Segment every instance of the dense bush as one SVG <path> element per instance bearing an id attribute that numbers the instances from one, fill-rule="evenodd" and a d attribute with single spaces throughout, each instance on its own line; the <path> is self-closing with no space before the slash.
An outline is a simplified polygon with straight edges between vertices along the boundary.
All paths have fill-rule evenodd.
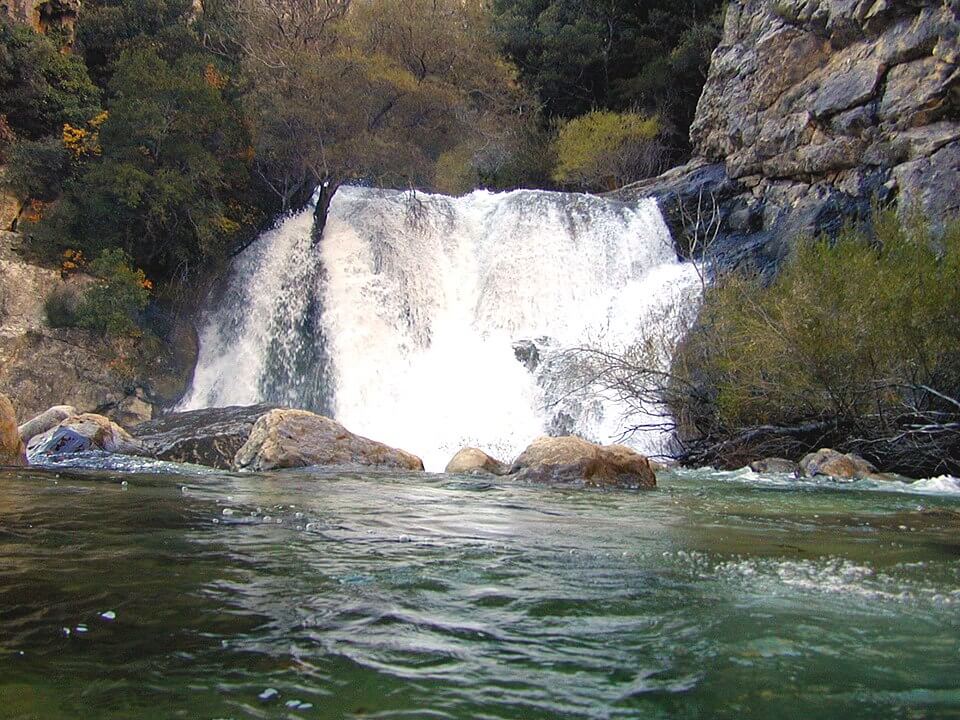
<path id="1" fill-rule="evenodd" d="M 34 140 L 53 135 L 59 136 L 63 123 L 83 123 L 98 112 L 100 104 L 100 90 L 90 81 L 83 61 L 74 55 L 62 52 L 50 39 L 35 32 L 29 27 L 12 24 L 5 19 L 0 19 L 0 113 L 5 115 L 10 128 L 19 136 Z"/>
<path id="2" fill-rule="evenodd" d="M 666 154 L 658 138 L 660 131 L 659 120 L 634 113 L 616 113 L 608 111 L 595 111 L 566 122 L 559 129 L 555 143 L 557 163 L 552 178 L 559 183 L 594 190 L 609 190 L 657 173 L 662 169 Z"/>
<path id="3" fill-rule="evenodd" d="M 65 286 L 53 290 L 47 297 L 44 305 L 47 324 L 52 328 L 73 327 L 78 326 L 79 320 L 78 311 L 82 297 L 74 287 Z"/>
<path id="4" fill-rule="evenodd" d="M 723 278 L 707 290 L 699 324 L 676 356 L 673 405 L 684 426 L 684 434 L 701 460 L 738 464 L 764 454 L 795 455 L 812 447 L 828 444 L 859 452 L 886 468 L 909 472 L 956 471 L 960 459 L 960 332 L 960 222 L 951 223 L 944 234 L 934 234 L 923 221 L 900 223 L 891 212 L 878 214 L 871 234 L 849 229 L 834 240 L 798 242 L 785 267 L 771 284 L 741 273 Z"/>
<path id="5" fill-rule="evenodd" d="M 53 136 L 38 140 L 19 139 L 14 141 L 6 150 L 5 155 L 8 167 L 2 182 L 18 197 L 49 201 L 55 199 L 61 192 L 63 183 L 69 172 L 69 154 L 61 139 Z"/>
<path id="6" fill-rule="evenodd" d="M 687 151 L 688 132 L 707 73 L 711 54 L 720 37 L 723 0 L 506 0 L 493 0 L 500 49 L 518 66 L 523 82 L 539 97 L 546 119 L 577 117 L 598 108 L 622 112 L 637 108 L 646 113 L 659 116 L 677 160 Z"/>
<path id="7" fill-rule="evenodd" d="M 111 249 L 103 252 L 87 268 L 101 280 L 86 290 L 76 310 L 77 324 L 83 328 L 111 335 L 129 335 L 138 333 L 139 319 L 149 300 L 151 285 L 142 270 L 134 268 L 130 257 L 120 249 Z"/>

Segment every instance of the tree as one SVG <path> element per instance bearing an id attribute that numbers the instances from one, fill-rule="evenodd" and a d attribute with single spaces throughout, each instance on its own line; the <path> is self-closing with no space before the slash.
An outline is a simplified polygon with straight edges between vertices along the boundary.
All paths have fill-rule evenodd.
<path id="1" fill-rule="evenodd" d="M 651 176 L 662 170 L 666 153 L 659 140 L 660 126 L 658 119 L 645 117 L 635 113 L 615 113 L 607 111 L 595 111 L 564 123 L 560 128 L 555 141 L 557 162 L 553 177 L 559 183 L 595 190 L 611 190 L 636 180 Z"/>
<path id="2" fill-rule="evenodd" d="M 672 135 L 672 142 L 678 157 L 687 151 L 687 135 L 709 66 L 709 58 L 720 36 L 720 0 L 494 0 L 495 26 L 499 46 L 518 67 L 525 85 L 538 95 L 546 118 L 570 119 L 597 109 L 624 111 L 635 109 L 660 117 L 664 130 Z"/>
<path id="3" fill-rule="evenodd" d="M 239 117 L 223 95 L 228 79 L 202 55 L 186 55 L 171 63 L 163 59 L 152 46 L 143 46 L 122 52 L 109 87 L 111 97 L 109 117 L 99 131 L 102 154 L 84 165 L 77 176 L 68 183 L 64 199 L 49 221 L 47 231 L 60 246 L 80 248 L 92 256 L 107 248 L 118 247 L 129 253 L 136 263 L 167 276 L 175 270 L 225 256 L 244 221 L 244 209 L 231 202 L 249 182 L 249 146 Z"/>
<path id="4" fill-rule="evenodd" d="M 74 55 L 61 52 L 50 39 L 25 26 L 14 25 L 4 19 L 0 19 L 0 111 L 15 134 L 29 140 L 36 140 L 53 135 L 59 136 L 63 123 L 82 123 L 97 113 L 100 106 L 100 92 L 90 80 L 82 61 Z"/>

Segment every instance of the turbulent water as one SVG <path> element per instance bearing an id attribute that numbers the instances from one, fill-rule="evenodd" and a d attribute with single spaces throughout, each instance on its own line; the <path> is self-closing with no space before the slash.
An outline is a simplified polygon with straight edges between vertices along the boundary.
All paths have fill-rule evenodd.
<path id="1" fill-rule="evenodd" d="M 840 718 L 844 719 L 960 717 L 960 482 L 946 477 L 910 485 L 878 481 L 840 485 L 742 473 L 684 472 L 660 476 L 660 490 L 645 493 L 568 490 L 454 476 L 288 473 L 239 475 L 131 461 L 134 472 L 61 470 L 0 471 L 0 718 L 438 718 Z"/>
<path id="2" fill-rule="evenodd" d="M 668 231 L 653 200 L 631 205 L 586 195 L 525 191 L 497 194 L 478 192 L 460 198 L 348 187 L 337 191 L 320 244 L 311 241 L 311 209 L 284 221 L 241 256 L 224 299 L 207 318 L 201 338 L 201 354 L 193 386 L 184 408 L 275 402 L 331 413 L 351 430 L 420 454 L 429 468 L 440 469 L 458 448 L 473 444 L 507 459 L 544 432 L 575 432 L 603 442 L 618 436 L 626 423 L 642 424 L 644 417 L 623 417 L 631 409 L 614 399 L 572 393 L 561 376 L 567 349 L 584 346 L 621 351 L 653 327 L 672 341 L 679 314 L 697 305 L 700 284 L 693 267 L 677 261 Z M 656 451 L 664 441 L 663 433 L 653 432 L 633 438 L 641 450 Z"/>

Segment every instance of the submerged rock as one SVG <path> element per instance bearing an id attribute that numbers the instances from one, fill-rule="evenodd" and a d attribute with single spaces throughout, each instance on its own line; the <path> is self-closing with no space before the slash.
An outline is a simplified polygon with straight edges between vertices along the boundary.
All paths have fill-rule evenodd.
<path id="1" fill-rule="evenodd" d="M 90 413 L 86 413 L 68 417 L 49 430 L 31 438 L 27 446 L 29 456 L 55 457 L 89 451 L 101 451 L 120 454 L 143 454 L 143 447 L 127 431 L 104 416 Z"/>
<path id="2" fill-rule="evenodd" d="M 19 426 L 18 431 L 20 436 L 24 443 L 28 443 L 32 438 L 51 429 L 67 418 L 78 414 L 77 409 L 70 405 L 56 405 L 48 409 Z"/>
<path id="3" fill-rule="evenodd" d="M 786 458 L 774 457 L 770 457 L 755 461 L 749 464 L 749 468 L 753 471 L 759 473 L 776 473 L 799 474 L 800 470 L 799 464 Z"/>
<path id="4" fill-rule="evenodd" d="M 799 464 L 802 475 L 806 477 L 823 476 L 829 476 L 837 479 L 851 480 L 877 475 L 876 467 L 861 457 L 854 454 L 844 454 L 826 447 L 803 457 Z"/>
<path id="5" fill-rule="evenodd" d="M 197 464 L 222 469 L 230 469 L 239 449 L 246 443 L 257 420 L 276 407 L 268 405 L 254 405 L 203 409 L 170 414 L 149 422 L 138 425 L 133 432 L 148 456 L 161 460 Z"/>
<path id="6" fill-rule="evenodd" d="M 588 485 L 639 488 L 655 488 L 656 477 L 648 459 L 630 448 L 620 445 L 600 446 L 575 436 L 541 437 L 528 446 L 514 462 L 509 471 L 521 480 L 538 482 L 583 483 Z"/>
<path id="7" fill-rule="evenodd" d="M 493 458 L 481 450 L 471 447 L 466 447 L 457 452 L 445 467 L 445 473 L 459 473 L 463 474 L 480 473 L 489 473 L 495 475 L 504 475 L 510 470 L 505 464 Z"/>
<path id="8" fill-rule="evenodd" d="M 5 395 L 0 394 L 0 465 L 27 465 L 24 444 L 18 431 L 13 405 Z"/>
<path id="9" fill-rule="evenodd" d="M 422 471 L 424 467 L 421 459 L 409 453 L 354 434 L 332 419 L 305 410 L 275 409 L 266 413 L 256 421 L 246 443 L 238 450 L 233 463 L 234 469 L 258 471 L 286 468 L 338 465 L 356 465 L 416 471 Z"/>

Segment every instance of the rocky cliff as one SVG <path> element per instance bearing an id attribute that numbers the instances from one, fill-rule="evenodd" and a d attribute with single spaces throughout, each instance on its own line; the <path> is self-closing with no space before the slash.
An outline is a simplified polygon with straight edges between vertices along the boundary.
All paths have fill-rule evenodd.
<path id="1" fill-rule="evenodd" d="M 21 236 L 11 232 L 0 232 L 0 391 L 9 395 L 19 418 L 25 421 L 51 406 L 63 403 L 75 406 L 82 412 L 104 413 L 125 425 L 133 425 L 153 417 L 156 408 L 170 404 L 184 392 L 195 361 L 196 340 L 189 325 L 174 329 L 170 344 L 146 338 L 108 339 L 78 328 L 50 328 L 45 318 L 44 301 L 51 291 L 69 284 L 82 284 L 92 280 L 78 275 L 64 281 L 58 271 L 25 261 L 18 252 Z"/>
<path id="2" fill-rule="evenodd" d="M 37 32 L 46 33 L 52 30 L 58 30 L 63 32 L 65 41 L 72 42 L 80 6 L 80 0 L 0 0 L 0 15 L 4 15 L 14 21 L 31 25 Z"/>
<path id="3" fill-rule="evenodd" d="M 657 196 L 682 245 L 698 233 L 717 235 L 715 251 L 720 262 L 733 265 L 748 261 L 768 268 L 780 260 L 797 234 L 836 230 L 845 220 L 868 216 L 873 200 L 897 199 L 901 209 L 916 208 L 935 221 L 960 211 L 960 59 L 960 1 L 943 0 L 732 0 L 727 10 L 723 38 L 715 52 L 690 136 L 696 157 L 690 164 L 628 189 L 626 193 Z"/>

